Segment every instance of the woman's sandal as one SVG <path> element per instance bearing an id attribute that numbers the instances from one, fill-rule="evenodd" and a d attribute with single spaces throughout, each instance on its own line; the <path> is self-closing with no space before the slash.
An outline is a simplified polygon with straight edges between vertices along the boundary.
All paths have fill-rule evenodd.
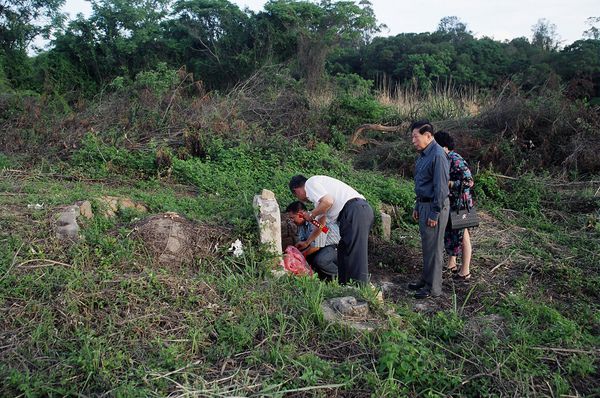
<path id="1" fill-rule="evenodd" d="M 456 280 L 463 281 L 469 281 L 471 279 L 471 275 L 470 273 L 465 275 L 461 275 L 457 273 L 453 275 Z"/>
<path id="2" fill-rule="evenodd" d="M 457 274 L 459 272 L 458 267 L 459 266 L 455 266 L 453 267 L 446 267 L 445 270 L 452 273 L 453 274 Z"/>

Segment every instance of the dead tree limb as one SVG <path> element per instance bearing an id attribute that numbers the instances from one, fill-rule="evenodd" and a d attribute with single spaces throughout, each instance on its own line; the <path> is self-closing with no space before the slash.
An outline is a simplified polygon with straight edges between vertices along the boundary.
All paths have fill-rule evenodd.
<path id="1" fill-rule="evenodd" d="M 350 141 L 351 145 L 359 147 L 369 143 L 377 143 L 377 141 L 364 138 L 361 135 L 364 131 L 369 130 L 373 130 L 387 132 L 394 132 L 399 131 L 405 128 L 404 123 L 397 126 L 386 126 L 378 124 L 364 124 L 359 126 L 352 135 Z"/>

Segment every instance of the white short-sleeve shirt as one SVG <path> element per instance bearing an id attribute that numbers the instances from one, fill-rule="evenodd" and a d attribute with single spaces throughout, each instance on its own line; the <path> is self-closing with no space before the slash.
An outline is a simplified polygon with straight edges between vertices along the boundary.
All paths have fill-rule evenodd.
<path id="1" fill-rule="evenodd" d="M 356 198 L 360 198 L 364 199 L 364 197 L 351 187 L 343 182 L 331 177 L 318 175 L 309 178 L 305 184 L 305 188 L 308 199 L 316 206 L 321 198 L 328 194 L 333 198 L 333 204 L 327 212 L 326 216 L 329 221 L 333 222 L 337 221 L 339 214 L 348 200 Z"/>

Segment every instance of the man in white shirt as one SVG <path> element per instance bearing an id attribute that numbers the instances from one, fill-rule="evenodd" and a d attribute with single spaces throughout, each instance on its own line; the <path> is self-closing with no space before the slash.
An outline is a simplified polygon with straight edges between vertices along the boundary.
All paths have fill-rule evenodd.
<path id="1" fill-rule="evenodd" d="M 311 201 L 315 207 L 313 211 L 304 214 L 308 222 L 315 219 L 322 225 L 335 222 L 339 225 L 340 239 L 338 246 L 338 279 L 341 284 L 345 284 L 351 281 L 355 281 L 364 284 L 368 282 L 368 236 L 374 220 L 373 210 L 363 196 L 350 186 L 336 179 L 326 176 L 314 176 L 308 179 L 302 175 L 296 175 L 290 180 L 289 187 L 292 192 L 302 202 Z M 304 247 L 308 247 L 322 231 L 316 227 L 304 244 Z"/>

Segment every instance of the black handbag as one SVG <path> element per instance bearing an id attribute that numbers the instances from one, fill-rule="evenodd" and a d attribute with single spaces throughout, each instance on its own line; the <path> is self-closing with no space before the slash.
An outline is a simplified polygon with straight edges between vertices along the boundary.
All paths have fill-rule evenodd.
<path id="1" fill-rule="evenodd" d="M 450 218 L 451 228 L 454 230 L 458 230 L 467 228 L 471 228 L 479 226 L 480 220 L 476 210 L 475 206 L 469 207 L 468 206 L 464 209 L 450 210 Z M 462 196 L 463 192 L 462 185 L 461 188 L 460 195 Z M 467 203 L 467 200 L 464 201 Z"/>
<path id="2" fill-rule="evenodd" d="M 469 208 L 457 210 L 451 210 L 450 215 L 451 228 L 454 230 L 458 230 L 466 228 L 470 228 L 479 226 L 480 220 L 476 210 L 475 206 Z"/>

